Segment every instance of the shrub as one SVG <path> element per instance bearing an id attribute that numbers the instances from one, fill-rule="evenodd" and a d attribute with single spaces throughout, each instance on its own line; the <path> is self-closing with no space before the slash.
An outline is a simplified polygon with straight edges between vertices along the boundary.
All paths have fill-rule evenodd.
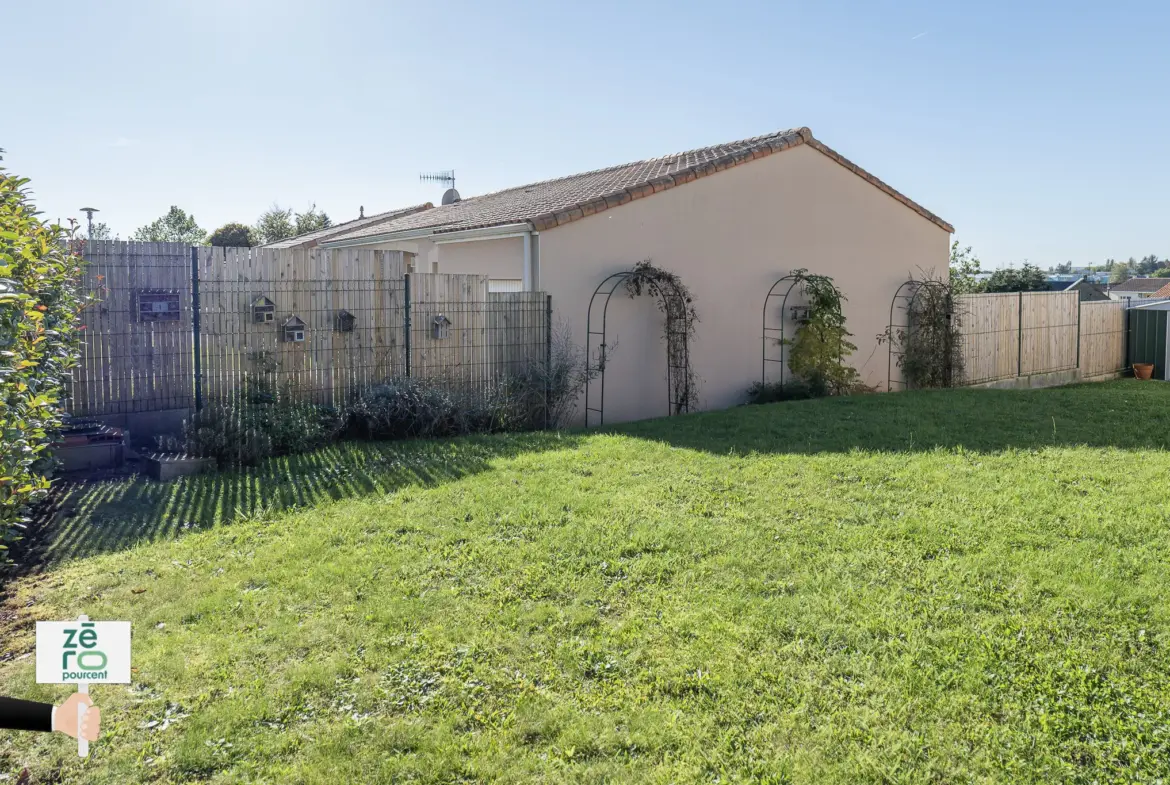
<path id="1" fill-rule="evenodd" d="M 216 458 L 220 463 L 253 465 L 267 457 L 305 452 L 329 442 L 340 434 L 344 425 L 344 417 L 331 407 L 282 400 L 270 403 L 219 404 L 208 406 L 195 414 L 185 426 L 181 448 L 190 455 Z M 177 446 L 163 443 L 164 448 Z"/>
<path id="2" fill-rule="evenodd" d="M 475 389 L 439 380 L 423 380 L 411 378 L 394 378 L 371 387 L 347 410 L 350 433 L 368 438 L 383 439 L 434 438 L 504 430 L 508 419 L 505 389 Z"/>
<path id="3" fill-rule="evenodd" d="M 76 334 L 83 300 L 78 290 L 82 261 L 79 249 L 73 250 L 73 230 L 38 220 L 27 186 L 28 179 L 13 176 L 0 166 L 0 561 L 7 562 L 8 545 L 16 539 L 27 521 L 29 506 L 47 494 L 52 464 L 47 449 L 60 424 L 64 380 L 77 358 Z"/>
<path id="4" fill-rule="evenodd" d="M 829 390 L 822 377 L 815 377 L 809 380 L 798 379 L 783 383 L 775 382 L 768 383 L 756 382 L 748 389 L 748 404 L 763 404 L 794 400 L 802 400 L 829 396 Z"/>
<path id="5" fill-rule="evenodd" d="M 508 430 L 521 430 L 565 427 L 570 423 L 586 383 L 600 372 L 588 366 L 584 352 L 581 347 L 573 342 L 571 332 L 566 324 L 562 322 L 553 327 L 550 337 L 549 363 L 542 358 L 529 360 L 509 378 L 505 391 L 505 397 L 508 402 Z"/>

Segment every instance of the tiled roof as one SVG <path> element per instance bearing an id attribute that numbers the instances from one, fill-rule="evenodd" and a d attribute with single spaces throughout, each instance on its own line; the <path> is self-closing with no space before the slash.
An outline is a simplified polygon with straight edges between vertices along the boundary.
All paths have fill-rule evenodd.
<path id="1" fill-rule="evenodd" d="M 385 212 L 356 219 L 311 232 L 306 233 L 262 246 L 266 248 L 276 249 L 291 248 L 307 244 L 314 245 L 339 234 L 346 233 L 374 226 L 378 226 L 393 220 L 421 212 L 433 208 L 433 203 L 427 203 Z"/>
<path id="2" fill-rule="evenodd" d="M 1164 278 L 1160 280 L 1167 281 L 1164 286 L 1156 291 L 1152 296 L 1154 298 L 1163 298 L 1170 299 L 1170 279 Z"/>
<path id="3" fill-rule="evenodd" d="M 525 222 L 538 231 L 549 229 L 692 181 L 802 144 L 812 147 L 947 231 L 954 232 L 950 224 L 816 140 L 809 129 L 804 127 L 531 184 L 471 198 L 379 225 L 360 228 L 330 237 L 328 242 L 350 242 L 413 230 L 429 230 L 435 234 Z"/>
<path id="4" fill-rule="evenodd" d="M 1146 277 L 1148 278 L 1132 278 L 1124 282 L 1110 286 L 1111 291 L 1150 293 L 1156 292 L 1164 287 L 1167 282 L 1165 278 Z"/>

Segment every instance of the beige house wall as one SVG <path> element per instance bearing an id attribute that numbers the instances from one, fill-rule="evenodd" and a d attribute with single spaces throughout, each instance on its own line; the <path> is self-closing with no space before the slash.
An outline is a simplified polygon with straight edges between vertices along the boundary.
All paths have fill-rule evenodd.
<path id="1" fill-rule="evenodd" d="M 947 275 L 950 233 L 810 147 L 800 146 L 541 233 L 540 287 L 552 295 L 557 316 L 567 322 L 577 343 L 585 344 L 588 298 L 603 278 L 646 259 L 679 275 L 692 291 L 701 321 L 690 349 L 692 366 L 700 379 L 700 409 L 724 408 L 743 402 L 746 388 L 761 376 L 761 322 L 765 293 L 776 279 L 800 267 L 833 277 L 848 299 L 844 313 L 858 349 L 849 359 L 868 384 L 886 388 L 887 350 L 876 338 L 887 327 L 891 299 L 899 285 L 921 269 Z M 661 315 L 648 296 L 631 301 L 619 291 L 610 303 L 607 340 L 616 344 L 606 375 L 605 421 L 619 422 L 667 414 L 666 364 Z M 780 309 L 776 299 L 772 316 Z"/>
<path id="2" fill-rule="evenodd" d="M 442 243 L 437 245 L 439 266 L 438 272 L 448 274 L 473 274 L 486 275 L 494 279 L 523 279 L 523 240 L 520 236 L 507 238 L 453 243 Z"/>

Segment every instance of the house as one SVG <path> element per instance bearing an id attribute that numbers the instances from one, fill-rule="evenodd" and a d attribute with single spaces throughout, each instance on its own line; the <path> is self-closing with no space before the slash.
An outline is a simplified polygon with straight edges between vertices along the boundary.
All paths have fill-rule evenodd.
<path id="1" fill-rule="evenodd" d="M 1132 278 L 1121 283 L 1109 286 L 1109 297 L 1114 300 L 1128 300 L 1149 298 L 1165 286 L 1168 279 L 1150 277 Z"/>
<path id="2" fill-rule="evenodd" d="M 722 408 L 742 402 L 748 386 L 761 378 L 766 293 L 777 280 L 798 268 L 833 277 L 848 299 L 844 313 L 857 350 L 849 359 L 869 385 L 886 388 L 888 348 L 877 339 L 889 324 L 892 300 L 898 287 L 919 270 L 947 275 L 952 225 L 817 140 L 808 128 L 799 128 L 540 182 L 457 201 L 400 218 L 335 234 L 320 242 L 325 249 L 356 246 L 404 251 L 413 271 L 486 274 L 494 290 L 548 291 L 557 319 L 567 324 L 576 343 L 584 346 L 590 298 L 605 278 L 645 260 L 677 274 L 691 291 L 700 321 L 688 350 L 690 363 L 700 383 L 700 408 Z M 605 422 L 614 422 L 666 415 L 668 408 L 662 316 L 649 298 L 630 298 L 621 290 L 608 303 L 605 341 L 616 348 L 608 358 L 605 385 Z M 777 325 L 780 306 L 778 298 L 765 318 Z M 599 331 L 600 306 L 590 326 Z M 599 338 L 590 336 L 595 360 Z"/>
<path id="3" fill-rule="evenodd" d="M 1107 301 L 1111 299 L 1105 286 L 1088 280 L 1086 276 L 1082 276 L 1071 283 L 1065 284 L 1058 291 L 1075 291 L 1079 293 L 1079 298 L 1081 302 L 1088 302 Z"/>
<path id="4" fill-rule="evenodd" d="M 1165 278 L 1161 280 L 1167 281 L 1164 286 L 1149 296 L 1152 299 L 1170 299 L 1170 278 Z"/>
<path id="5" fill-rule="evenodd" d="M 369 216 L 362 216 L 356 219 L 260 246 L 268 249 L 312 248 L 337 235 L 384 224 L 391 221 L 431 209 L 434 205 L 428 201 L 427 203 L 385 212 Z"/>

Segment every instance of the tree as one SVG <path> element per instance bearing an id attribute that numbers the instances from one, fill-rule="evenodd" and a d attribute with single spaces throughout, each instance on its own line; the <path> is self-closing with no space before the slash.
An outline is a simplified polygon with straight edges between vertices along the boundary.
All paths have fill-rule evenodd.
<path id="1" fill-rule="evenodd" d="M 985 283 L 984 291 L 991 293 L 1029 291 L 1048 291 L 1048 285 L 1043 272 L 1038 267 L 1026 262 L 1020 269 L 1008 268 L 996 270 Z"/>
<path id="2" fill-rule="evenodd" d="M 951 248 L 950 271 L 950 279 L 952 290 L 955 294 L 973 293 L 982 290 L 982 285 L 976 276 L 980 273 L 981 261 L 973 254 L 972 247 L 960 248 L 958 242 L 954 241 Z"/>
<path id="3" fill-rule="evenodd" d="M 177 206 L 172 206 L 167 214 L 147 225 L 136 230 L 130 239 L 135 241 L 156 242 L 173 242 L 194 245 L 202 245 L 206 239 L 206 233 L 197 223 L 193 215 L 189 215 Z"/>
<path id="4" fill-rule="evenodd" d="M 1129 262 L 1118 262 L 1114 261 L 1110 270 L 1110 283 L 1121 283 L 1126 281 L 1133 277 L 1133 274 Z"/>
<path id="5" fill-rule="evenodd" d="M 209 245 L 220 247 L 251 247 L 255 245 L 252 227 L 236 222 L 232 222 L 224 225 L 213 232 L 209 239 Z"/>
<path id="6" fill-rule="evenodd" d="M 284 209 L 275 203 L 267 210 L 260 215 L 255 227 L 255 239 L 260 246 L 286 239 L 297 234 L 293 219 L 294 215 L 292 209 Z"/>
<path id="7" fill-rule="evenodd" d="M 1151 254 L 1142 258 L 1137 265 L 1137 271 L 1139 275 L 1148 276 L 1163 266 L 1163 262 L 1159 260 L 1156 254 Z"/>
<path id="8" fill-rule="evenodd" d="M 1161 267 L 1155 271 L 1152 275 L 1152 277 L 1170 278 L 1170 267 Z"/>
<path id="9" fill-rule="evenodd" d="M 104 222 L 102 223 L 94 224 L 92 231 L 89 236 L 89 239 L 94 240 L 108 240 L 112 239 L 112 233 L 108 225 Z"/>
<path id="10" fill-rule="evenodd" d="M 299 235 L 318 230 L 328 228 L 332 225 L 331 219 L 322 211 L 317 210 L 315 203 L 312 203 L 308 211 L 296 215 L 295 224 L 295 235 Z"/>
<path id="11" fill-rule="evenodd" d="M 1071 274 L 1073 269 L 1073 263 L 1070 261 L 1064 262 L 1066 263 L 1056 265 L 1055 270 L 1056 274 Z"/>

